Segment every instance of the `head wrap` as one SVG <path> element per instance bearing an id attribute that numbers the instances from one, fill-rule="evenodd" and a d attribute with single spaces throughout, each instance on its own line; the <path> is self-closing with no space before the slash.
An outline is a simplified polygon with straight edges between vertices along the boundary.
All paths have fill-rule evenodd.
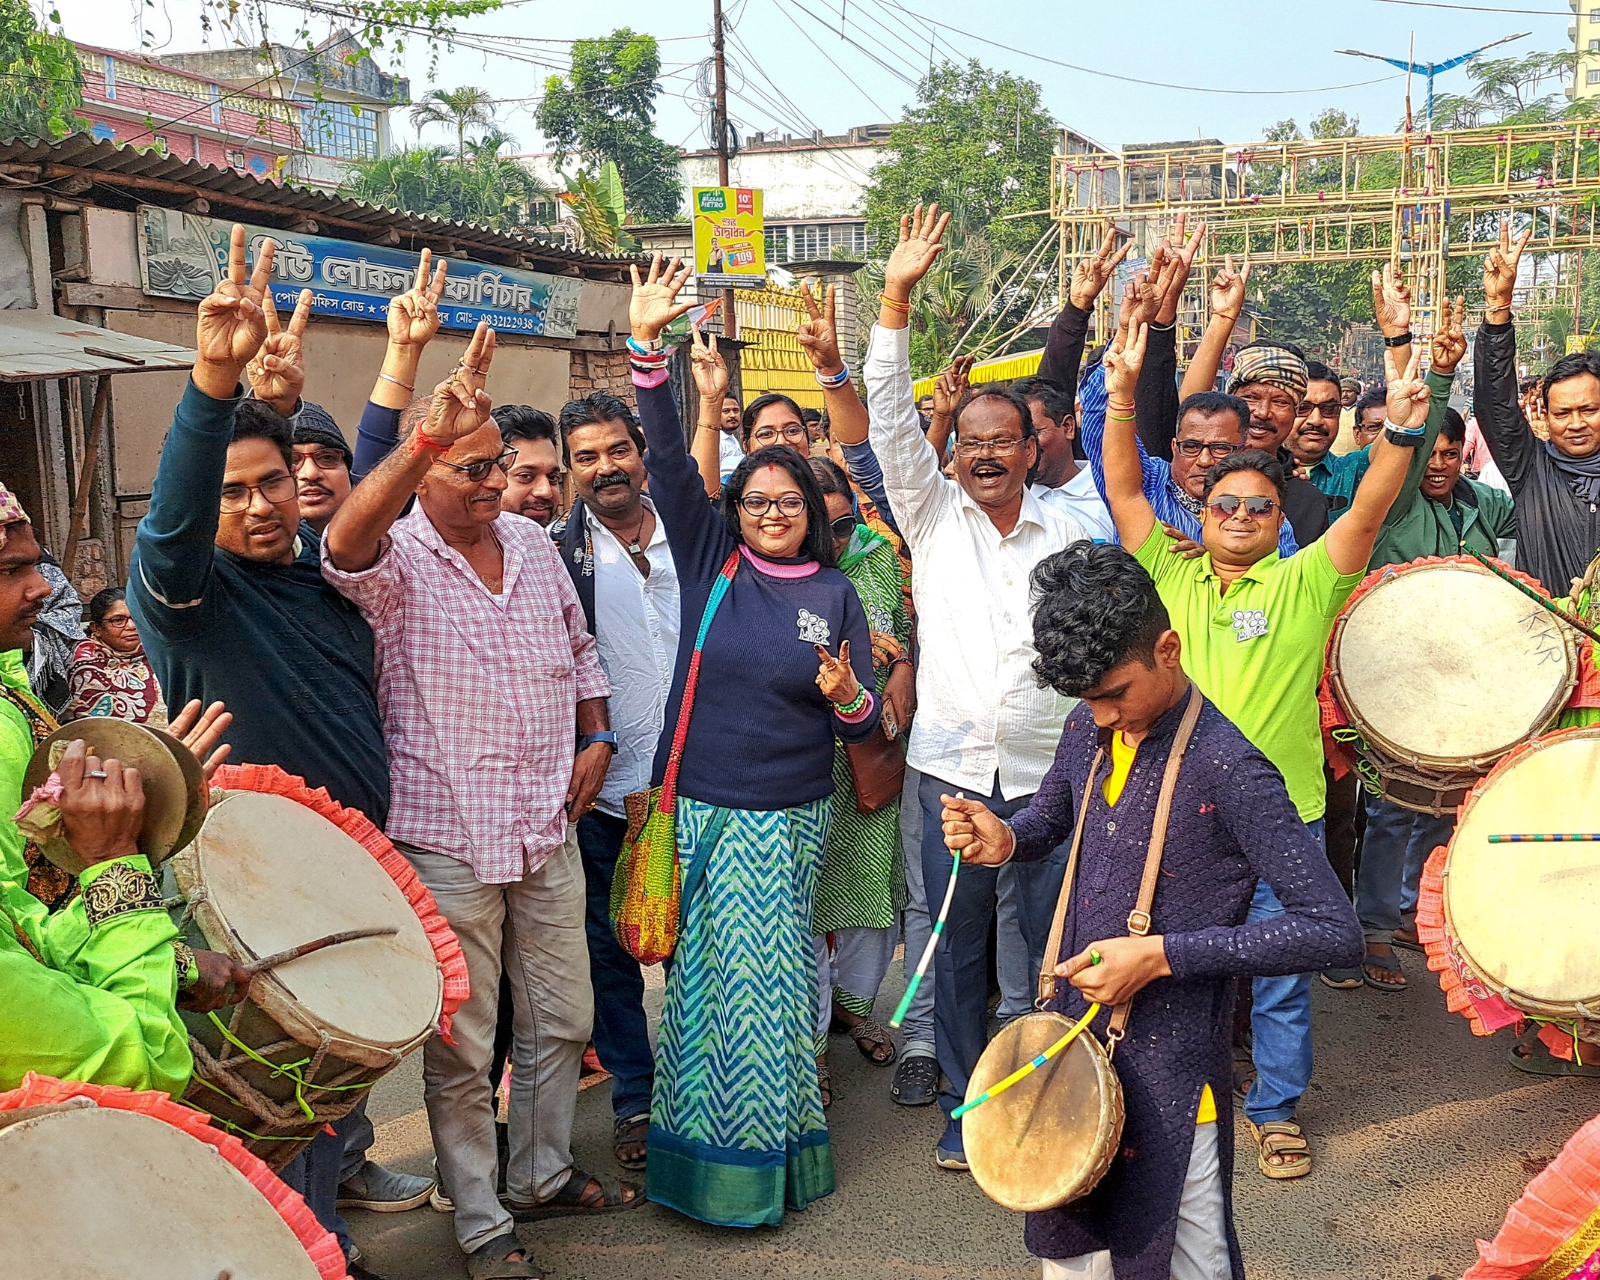
<path id="1" fill-rule="evenodd" d="M 0 482 L 0 550 L 4 547 L 6 540 L 6 526 L 15 523 L 31 523 L 27 514 L 12 492 L 4 484 Z"/>
<path id="2" fill-rule="evenodd" d="M 1308 373 L 1305 361 L 1287 349 L 1275 346 L 1252 346 L 1240 349 L 1235 356 L 1233 369 L 1227 388 L 1229 394 L 1237 394 L 1239 389 L 1250 384 L 1264 384 L 1282 387 L 1298 398 L 1304 395 L 1308 381 Z"/>
<path id="3" fill-rule="evenodd" d="M 294 427 L 293 444 L 334 448 L 341 451 L 347 470 L 353 465 L 353 453 L 333 417 L 320 406 L 308 401 L 302 401 L 302 408 L 292 419 Z"/>

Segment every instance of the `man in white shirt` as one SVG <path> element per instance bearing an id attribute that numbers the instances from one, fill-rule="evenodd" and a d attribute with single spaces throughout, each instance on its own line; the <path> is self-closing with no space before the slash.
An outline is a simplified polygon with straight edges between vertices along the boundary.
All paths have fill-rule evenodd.
<path id="1" fill-rule="evenodd" d="M 1043 377 L 1028 377 L 1012 384 L 1012 389 L 1028 403 L 1039 442 L 1040 460 L 1030 492 L 1044 504 L 1059 510 L 1079 522 L 1096 542 L 1116 542 L 1115 528 L 1107 508 L 1094 483 L 1092 471 L 1075 456 L 1076 421 L 1073 403 L 1058 383 Z"/>
<path id="2" fill-rule="evenodd" d="M 728 391 L 722 396 L 720 413 L 719 460 L 720 479 L 725 482 L 746 454 L 742 441 L 743 423 L 743 409 L 737 396 Z"/>
<path id="3" fill-rule="evenodd" d="M 661 732 L 680 631 L 678 578 L 662 525 L 642 490 L 646 480 L 643 436 L 627 403 L 601 391 L 564 405 L 558 421 L 577 499 L 565 522 L 551 529 L 576 588 L 612 690 L 609 707 L 616 752 L 593 810 L 576 823 L 587 888 L 587 931 L 595 1010 L 594 1043 L 601 1065 L 613 1076 L 614 1154 L 624 1169 L 643 1169 L 653 1080 L 653 1058 L 647 1034 L 641 966 L 616 943 L 609 920 L 610 887 L 626 828 L 625 795 L 648 789 L 657 741 Z"/>
<path id="4" fill-rule="evenodd" d="M 978 388 L 962 402 L 955 420 L 954 485 L 944 481 L 935 451 L 924 438 L 913 398 L 907 325 L 910 293 L 938 256 L 946 223 L 935 207 L 902 219 L 900 239 L 887 264 L 882 302 L 864 368 L 873 448 L 882 467 L 885 489 L 916 566 L 912 584 L 919 628 L 918 713 L 911 732 L 908 763 L 922 774 L 924 884 L 931 913 L 941 904 L 953 865 L 942 835 L 942 794 L 964 793 L 1005 818 L 1026 805 L 1053 759 L 1069 703 L 1034 679 L 1029 576 L 1039 560 L 1089 535 L 1078 520 L 1044 504 L 1027 490 L 1041 452 L 1028 404 L 1009 391 Z M 962 1101 L 970 1073 L 987 1041 L 987 941 L 996 901 L 998 868 L 962 868 L 936 960 L 935 1035 L 938 1058 L 949 1084 L 939 1098 L 947 1116 Z M 1054 857 L 1035 869 L 1019 867 L 1020 922 L 1036 974 L 1064 864 Z M 966 1169 L 960 1125 L 950 1121 L 935 1156 L 942 1168 Z"/>

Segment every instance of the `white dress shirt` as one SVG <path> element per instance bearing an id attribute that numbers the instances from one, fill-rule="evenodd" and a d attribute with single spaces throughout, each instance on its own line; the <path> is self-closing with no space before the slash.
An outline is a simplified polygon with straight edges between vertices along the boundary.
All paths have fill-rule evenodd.
<path id="1" fill-rule="evenodd" d="M 738 431 L 719 430 L 719 468 L 722 480 L 726 480 L 744 458 L 745 452 L 741 444 Z"/>
<path id="2" fill-rule="evenodd" d="M 864 370 L 870 418 L 870 440 L 882 468 L 887 496 L 913 556 L 913 594 L 917 612 L 920 659 L 917 675 L 918 712 L 911 731 L 908 760 L 912 767 L 982 797 L 991 794 L 998 771 L 1001 795 L 1008 800 L 1034 793 L 1051 763 L 1071 701 L 1037 685 L 1033 672 L 1030 574 L 1037 561 L 1089 535 L 1080 522 L 1024 491 L 1019 521 L 1003 538 L 988 516 L 959 485 L 945 482 L 938 459 L 924 436 L 912 398 L 907 331 L 874 327 Z"/>
<path id="3" fill-rule="evenodd" d="M 1117 537 L 1114 525 L 1108 509 L 1095 486 L 1091 470 L 1087 462 L 1083 462 L 1074 476 L 1064 484 L 1053 488 L 1038 484 L 1033 485 L 1031 491 L 1043 504 L 1074 519 L 1088 531 L 1088 535 L 1098 542 L 1117 543 Z"/>
<path id="4" fill-rule="evenodd" d="M 592 509 L 586 514 L 594 553 L 596 639 L 599 658 L 612 687 L 609 702 L 610 724 L 619 741 L 596 805 L 599 812 L 625 818 L 624 796 L 649 787 L 655 751 L 664 721 L 665 704 L 673 674 L 680 629 L 678 577 L 659 516 L 644 550 L 651 566 L 648 578 L 641 574 L 622 541 L 595 518 Z"/>

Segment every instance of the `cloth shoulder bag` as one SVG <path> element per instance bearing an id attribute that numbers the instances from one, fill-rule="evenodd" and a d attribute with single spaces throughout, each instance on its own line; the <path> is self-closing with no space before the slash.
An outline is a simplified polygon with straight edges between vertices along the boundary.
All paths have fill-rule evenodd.
<path id="1" fill-rule="evenodd" d="M 679 934 L 683 904 L 689 900 L 728 818 L 726 809 L 717 809 L 698 842 L 687 875 L 680 868 L 676 827 L 677 781 L 698 682 L 703 647 L 714 616 L 733 579 L 740 555 L 736 547 L 724 564 L 712 588 L 699 627 L 688 669 L 669 757 L 661 785 L 625 796 L 627 828 L 612 880 L 609 910 L 614 935 L 624 950 L 643 965 L 660 963 L 672 956 Z"/>

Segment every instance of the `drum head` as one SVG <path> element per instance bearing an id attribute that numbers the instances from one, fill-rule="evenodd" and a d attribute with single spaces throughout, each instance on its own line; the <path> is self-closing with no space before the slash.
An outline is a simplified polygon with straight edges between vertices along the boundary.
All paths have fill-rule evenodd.
<path id="1" fill-rule="evenodd" d="M 155 866 L 186 845 L 197 831 L 205 813 L 209 794 L 199 762 L 179 740 L 161 731 L 110 717 L 86 717 L 62 726 L 37 746 L 24 776 L 24 796 L 45 783 L 69 744 L 83 738 L 101 761 L 114 758 L 140 772 L 146 806 L 137 847 Z M 45 841 L 40 850 L 53 864 L 75 875 L 85 866 L 63 838 Z"/>
<path id="2" fill-rule="evenodd" d="M 1569 630 L 1539 605 L 1481 567 L 1446 562 L 1395 571 L 1354 602 L 1336 626 L 1329 658 L 1335 692 L 1355 728 L 1384 752 L 1401 761 L 1459 769 L 1468 761 L 1483 769 L 1519 743 L 1545 728 L 1563 705 L 1576 677 L 1576 652 Z M 1445 643 L 1441 640 L 1460 635 L 1470 628 L 1471 643 Z"/>
<path id="3" fill-rule="evenodd" d="M 236 791 L 223 798 L 209 813 L 191 851 L 209 907 L 223 919 L 229 937 L 211 943 L 230 947 L 244 963 L 343 930 L 393 925 L 399 934 L 344 943 L 282 965 L 256 980 L 275 983 L 331 1032 L 378 1047 L 406 1046 L 427 1032 L 439 1015 L 443 983 L 433 948 L 414 910 L 390 877 L 366 850 L 326 818 L 284 796 Z"/>
<path id="4" fill-rule="evenodd" d="M 985 1193 L 1008 1209 L 1030 1212 L 1059 1207 L 1089 1192 L 1104 1174 L 1116 1152 L 1124 1119 L 1120 1085 L 1102 1048 L 1086 1031 L 1048 1062 L 1008 1090 L 964 1115 L 962 1122 L 964 1146 L 971 1173 Z M 969 1079 L 967 1102 L 1051 1047 L 1073 1024 L 1059 1013 L 1034 1013 L 1007 1024 L 989 1044 Z"/>
<path id="5" fill-rule="evenodd" d="M 225 1272 L 235 1280 L 319 1280 L 319 1271 L 286 1223 L 249 1181 L 211 1146 L 156 1118 L 134 1112 L 94 1108 L 46 1115 L 0 1129 L 0 1240 L 5 1241 L 5 1274 L 34 1280 L 216 1280 Z"/>
<path id="6" fill-rule="evenodd" d="M 1576 1001 L 1600 1008 L 1600 954 L 1593 945 L 1596 921 L 1600 919 L 1600 843 L 1488 843 L 1488 835 L 1498 833 L 1600 832 L 1600 729 L 1572 731 L 1536 742 L 1510 759 L 1468 804 L 1450 846 L 1444 884 L 1446 922 L 1465 960 L 1493 991 L 1524 1012 L 1572 1017 Z"/>

